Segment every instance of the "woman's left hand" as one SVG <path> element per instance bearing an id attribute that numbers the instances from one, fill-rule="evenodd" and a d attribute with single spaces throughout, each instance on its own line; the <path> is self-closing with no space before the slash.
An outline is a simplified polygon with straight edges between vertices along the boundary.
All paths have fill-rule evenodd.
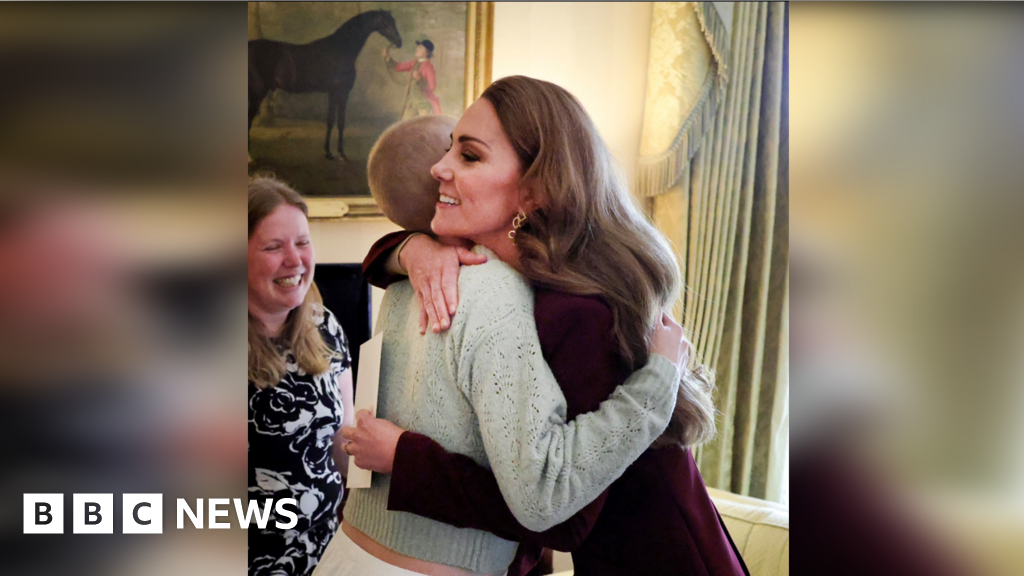
<path id="1" fill-rule="evenodd" d="M 361 410 L 356 415 L 356 427 L 343 427 L 340 434 L 349 441 L 345 450 L 354 457 L 355 464 L 361 468 L 387 474 L 392 472 L 397 445 L 400 436 L 405 430 L 386 420 L 373 417 L 368 410 Z"/>
<path id="2" fill-rule="evenodd" d="M 669 313 L 663 313 L 652 335 L 651 352 L 663 355 L 675 364 L 681 373 L 687 366 L 692 345 L 686 338 L 682 326 L 675 321 Z"/>

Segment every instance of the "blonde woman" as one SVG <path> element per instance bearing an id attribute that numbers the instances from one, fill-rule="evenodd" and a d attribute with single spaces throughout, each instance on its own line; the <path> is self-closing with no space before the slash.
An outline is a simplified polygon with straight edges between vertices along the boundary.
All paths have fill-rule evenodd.
<path id="1" fill-rule="evenodd" d="M 327 544 L 337 529 L 337 509 L 343 494 L 342 475 L 347 467 L 348 458 L 335 459 L 335 437 L 342 424 L 351 422 L 353 388 L 346 337 L 332 313 L 324 308 L 314 281 L 315 257 L 307 222 L 308 210 L 300 195 L 279 180 L 263 177 L 250 181 L 248 192 L 248 356 L 249 498 L 264 507 L 267 500 L 295 499 L 298 504 L 298 523 L 291 529 L 277 529 L 277 521 L 287 525 L 291 519 L 272 517 L 263 530 L 253 526 L 249 530 L 249 575 L 302 575 L 311 574 Z"/>

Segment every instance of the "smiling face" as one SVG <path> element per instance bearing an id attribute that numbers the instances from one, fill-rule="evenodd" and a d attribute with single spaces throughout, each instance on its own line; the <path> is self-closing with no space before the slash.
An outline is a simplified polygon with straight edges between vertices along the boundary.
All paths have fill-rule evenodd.
<path id="1" fill-rule="evenodd" d="M 515 248 L 507 234 L 512 228 L 512 220 L 521 208 L 527 212 L 520 184 L 522 170 L 520 161 L 502 128 L 491 102 L 479 98 L 464 114 L 453 131 L 451 148 L 439 162 L 432 167 L 431 173 L 440 184 L 440 200 L 430 228 L 437 234 L 467 239 L 490 249 L 507 261 L 503 254 Z"/>
<path id="2" fill-rule="evenodd" d="M 263 323 L 268 335 L 276 336 L 286 320 L 288 313 L 302 303 L 313 280 L 315 261 L 314 252 L 310 237 L 307 218 L 300 209 L 288 204 L 281 204 L 256 226 L 248 246 L 248 311 Z"/>

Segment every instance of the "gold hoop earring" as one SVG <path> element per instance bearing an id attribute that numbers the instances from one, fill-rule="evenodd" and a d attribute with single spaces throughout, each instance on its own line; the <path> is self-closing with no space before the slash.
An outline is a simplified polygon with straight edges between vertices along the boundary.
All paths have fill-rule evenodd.
<path id="1" fill-rule="evenodd" d="M 509 231 L 508 236 L 514 243 L 516 235 L 516 231 L 522 227 L 526 220 L 526 214 L 520 210 L 514 218 L 512 224 L 513 229 Z"/>

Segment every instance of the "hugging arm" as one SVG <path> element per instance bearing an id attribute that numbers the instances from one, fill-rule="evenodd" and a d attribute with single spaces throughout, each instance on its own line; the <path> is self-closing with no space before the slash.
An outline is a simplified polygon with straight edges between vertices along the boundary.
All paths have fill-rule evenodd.
<path id="1" fill-rule="evenodd" d="M 374 243 L 364 260 L 362 266 L 362 272 L 370 284 L 379 288 L 385 289 L 394 282 L 404 280 L 406 276 L 387 272 L 387 262 L 393 251 L 413 232 L 405 231 L 398 231 L 386 235 Z"/>
<path id="2" fill-rule="evenodd" d="M 448 452 L 440 445 L 424 435 L 405 431 L 398 442 L 391 479 L 388 510 L 411 512 L 459 527 L 486 530 L 506 539 L 567 552 L 576 549 L 590 533 L 607 497 L 607 490 L 567 520 L 542 532 L 536 532 L 523 527 L 508 508 L 493 473 L 466 456 Z M 607 307 L 593 299 L 544 293 L 537 297 L 538 333 L 545 357 L 565 396 L 569 417 L 596 409 L 626 377 L 626 370 L 618 361 L 612 330 L 612 316 Z"/>
<path id="3" fill-rule="evenodd" d="M 485 450 L 503 496 L 517 520 L 529 530 L 542 531 L 564 521 L 595 499 L 663 432 L 671 416 L 679 383 L 679 371 L 673 361 L 654 353 L 647 364 L 633 374 L 596 410 L 566 422 L 566 401 L 542 355 L 533 319 L 515 315 L 493 326 L 468 354 L 471 361 L 460 376 L 478 419 Z"/>
<path id="4" fill-rule="evenodd" d="M 536 532 L 523 527 L 510 510 L 491 471 L 481 466 L 467 456 L 449 452 L 430 438 L 417 433 L 407 431 L 403 433 L 398 443 L 388 502 L 388 510 L 411 512 L 458 527 L 485 530 L 505 539 L 567 552 L 576 549 L 590 533 L 607 496 L 607 490 L 566 521 L 542 532 Z"/>
<path id="5" fill-rule="evenodd" d="M 537 337 L 537 326 L 528 318 L 518 316 L 495 327 L 489 318 L 484 321 L 486 336 L 467 357 L 469 365 L 463 373 L 461 384 L 477 413 L 486 450 L 497 480 L 497 487 L 513 517 L 528 530 L 543 531 L 563 521 L 597 498 L 650 444 L 664 430 L 674 406 L 679 372 L 674 362 L 656 354 L 606 401 L 599 412 L 585 415 L 566 425 L 566 403 L 548 366 L 543 362 Z M 401 234 L 380 240 L 366 261 L 369 270 L 405 239 Z M 457 515 L 443 519 L 457 525 L 474 523 L 477 510 L 469 509 L 461 521 Z M 466 473 L 454 473 L 448 477 L 456 493 Z M 511 339 L 517 352 L 511 353 L 502 345 Z"/>
<path id="6" fill-rule="evenodd" d="M 453 239 L 440 242 L 422 233 L 405 231 L 392 233 L 383 237 L 374 244 L 363 263 L 363 274 L 374 286 L 385 288 L 392 283 L 405 279 L 407 274 L 413 286 L 420 304 L 420 333 L 424 334 L 429 329 L 436 333 L 446 330 L 450 327 L 451 316 L 455 314 L 458 302 L 458 280 L 460 265 L 484 264 L 488 257 L 471 252 L 466 243 Z M 408 265 L 408 270 L 404 269 L 403 263 Z"/>

